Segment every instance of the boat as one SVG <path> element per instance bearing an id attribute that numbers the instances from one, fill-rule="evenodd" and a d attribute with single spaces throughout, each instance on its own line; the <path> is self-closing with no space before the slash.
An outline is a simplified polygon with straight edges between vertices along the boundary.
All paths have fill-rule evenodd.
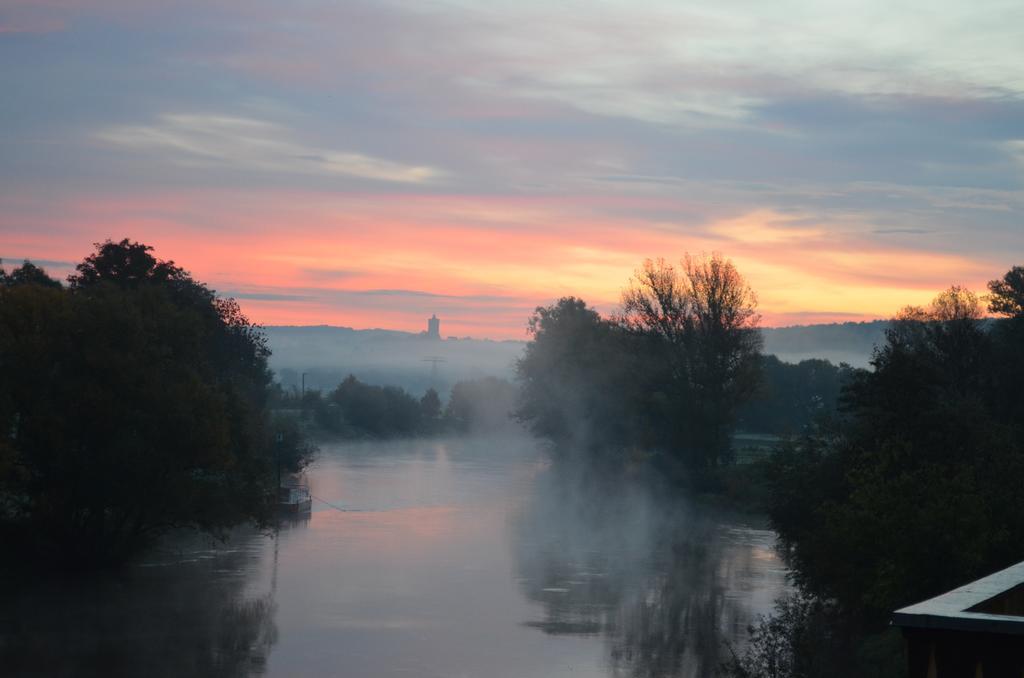
<path id="1" fill-rule="evenodd" d="M 312 502 L 312 498 L 308 488 L 298 486 L 296 487 L 279 487 L 278 500 L 278 510 L 282 513 L 293 515 L 303 515 L 311 512 Z"/>

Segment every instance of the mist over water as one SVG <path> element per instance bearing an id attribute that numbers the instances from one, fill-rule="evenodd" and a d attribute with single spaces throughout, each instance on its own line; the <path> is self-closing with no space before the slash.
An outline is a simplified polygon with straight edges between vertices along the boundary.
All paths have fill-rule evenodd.
<path id="1" fill-rule="evenodd" d="M 515 361 L 521 357 L 526 341 L 496 341 L 465 338 L 435 341 L 413 333 L 384 330 L 357 330 L 339 327 L 301 327 L 271 326 L 265 330 L 272 350 L 270 365 L 285 388 L 301 389 L 303 372 L 307 388 L 329 391 L 350 373 L 369 383 L 400 386 L 418 395 L 432 387 L 445 394 L 456 382 L 489 375 L 511 380 L 515 376 Z M 888 321 L 828 324 L 778 328 L 762 328 L 766 354 L 776 355 L 783 361 L 794 363 L 813 358 L 825 359 L 835 364 L 847 363 L 856 367 L 868 367 L 875 346 L 883 343 Z M 431 358 L 441 359 L 436 365 L 427 361 Z"/>
<path id="2" fill-rule="evenodd" d="M 572 462 L 553 464 L 542 473 L 514 523 L 513 537 L 522 589 L 528 598 L 543 606 L 528 624 L 552 635 L 594 634 L 603 637 L 609 671 L 617 675 L 654 676 L 711 676 L 730 646 L 736 648 L 744 644 L 747 627 L 755 615 L 767 613 L 786 586 L 785 570 L 774 550 L 775 534 L 745 517 L 680 498 L 669 487 L 639 471 L 626 475 L 587 471 Z"/>
<path id="3" fill-rule="evenodd" d="M 641 472 L 607 474 L 555 459 L 534 440 L 513 435 L 451 440 L 326 444 L 307 474 L 316 501 L 310 518 L 284 524 L 275 536 L 239 530 L 225 545 L 195 538 L 175 541 L 120 573 L 73 585 L 8 582 L 0 615 L 0 663 L 16 675 L 68 675 L 349 676 L 353 678 L 403 676 L 706 676 L 726 653 L 726 643 L 743 644 L 746 625 L 786 589 L 785 569 L 773 551 L 774 534 L 751 520 L 681 498 Z"/>

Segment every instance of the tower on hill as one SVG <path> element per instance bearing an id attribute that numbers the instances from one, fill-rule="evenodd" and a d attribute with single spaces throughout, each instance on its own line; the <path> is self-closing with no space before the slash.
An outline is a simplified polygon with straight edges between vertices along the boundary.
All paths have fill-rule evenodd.
<path id="1" fill-rule="evenodd" d="M 427 338 L 440 340 L 440 321 L 434 313 L 428 320 Z"/>

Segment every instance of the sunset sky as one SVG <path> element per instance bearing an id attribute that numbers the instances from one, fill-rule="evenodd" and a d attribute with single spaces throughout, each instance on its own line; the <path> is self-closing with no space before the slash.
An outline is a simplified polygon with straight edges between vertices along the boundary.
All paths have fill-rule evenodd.
<path id="1" fill-rule="evenodd" d="M 732 259 L 757 291 L 766 326 L 887 317 L 907 303 L 923 303 L 952 282 L 978 289 L 1024 257 L 1024 2 L 754 2 L 459 0 L 279 1 L 0 0 L 0 253 L 7 266 L 29 257 L 60 278 L 100 240 L 127 237 L 150 244 L 223 294 L 236 296 L 252 319 L 267 324 L 318 324 L 420 330 L 432 312 L 443 318 L 443 334 L 523 339 L 530 309 L 571 293 L 611 312 L 627 279 L 646 257 L 680 258 L 684 252 L 719 251 Z"/>

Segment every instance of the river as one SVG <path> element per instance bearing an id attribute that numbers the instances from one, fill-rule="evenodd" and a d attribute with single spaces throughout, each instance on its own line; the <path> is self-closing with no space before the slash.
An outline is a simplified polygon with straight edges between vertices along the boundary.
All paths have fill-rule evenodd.
<path id="1" fill-rule="evenodd" d="M 536 678 L 630 676 L 710 676 L 728 649 L 742 646 L 748 624 L 786 590 L 785 568 L 774 551 L 774 534 L 754 519 L 685 500 L 633 472 L 602 476 L 568 463 L 553 463 L 539 444 L 529 438 L 513 436 L 325 445 L 306 474 L 316 500 L 310 517 L 283 523 L 275 535 L 241 529 L 224 542 L 180 536 L 122 572 L 70 582 L 6 582 L 0 609 L 0 674 L 52 676 L 341 676 L 349 678 Z"/>

